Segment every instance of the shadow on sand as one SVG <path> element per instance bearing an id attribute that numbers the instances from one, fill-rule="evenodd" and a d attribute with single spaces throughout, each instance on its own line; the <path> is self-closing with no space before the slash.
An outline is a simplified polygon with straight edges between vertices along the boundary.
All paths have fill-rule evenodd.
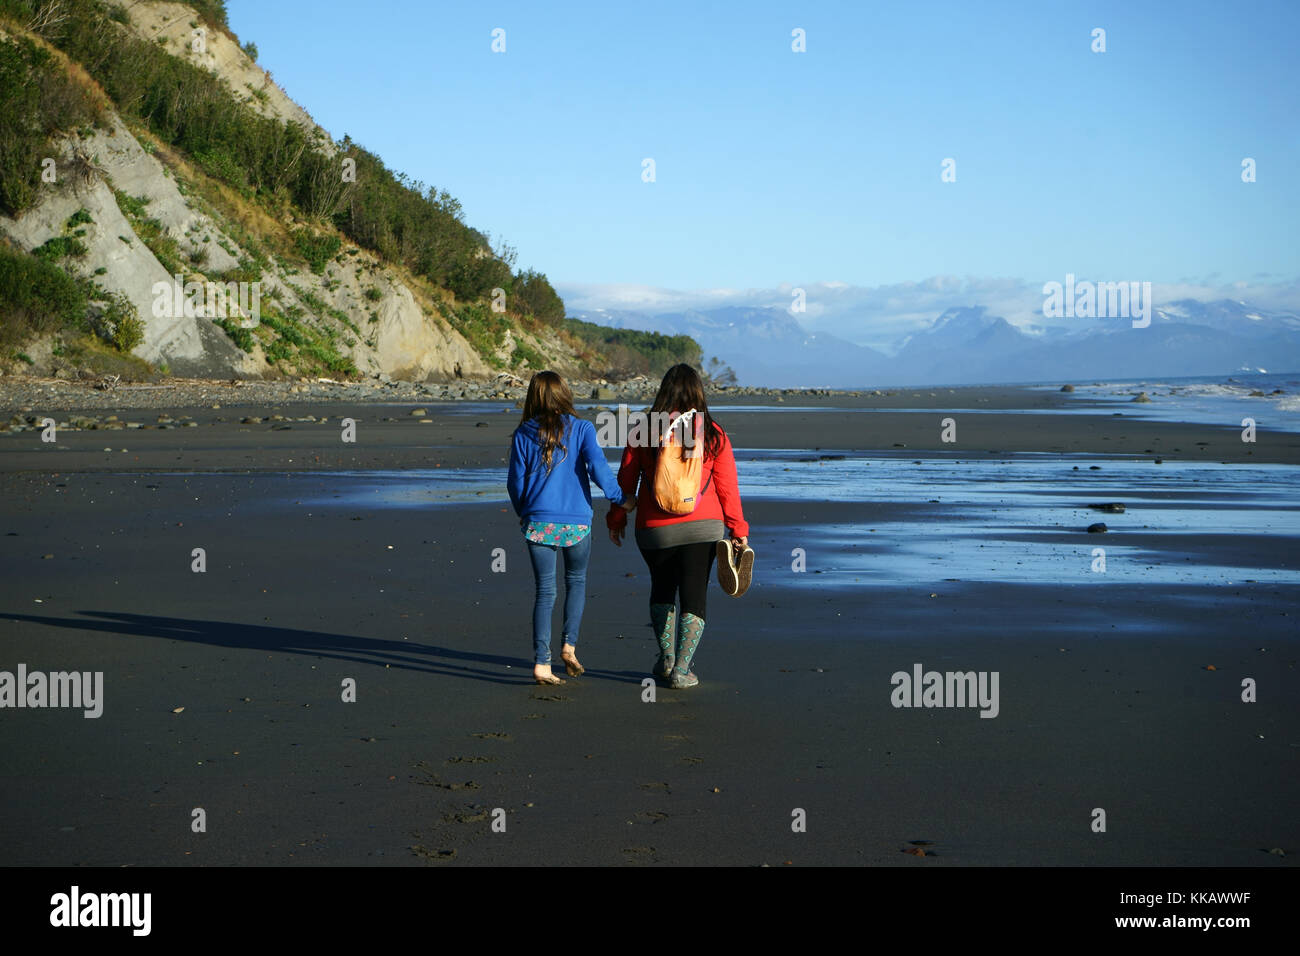
<path id="1" fill-rule="evenodd" d="M 109 634 L 124 634 L 190 642 L 222 647 L 305 655 L 516 686 L 534 686 L 528 659 L 473 652 L 407 641 L 398 641 L 262 625 L 166 617 L 120 612 L 78 611 L 87 617 L 73 618 L 0 613 L 0 619 Z M 647 674 L 587 668 L 585 676 L 624 683 L 639 683 Z M 508 666 L 518 670 L 518 677 L 501 673 Z"/>

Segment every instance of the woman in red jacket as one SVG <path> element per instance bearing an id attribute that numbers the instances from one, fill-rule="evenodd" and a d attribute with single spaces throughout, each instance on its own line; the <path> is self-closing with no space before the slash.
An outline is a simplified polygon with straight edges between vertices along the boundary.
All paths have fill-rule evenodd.
<path id="1" fill-rule="evenodd" d="M 654 673 L 675 688 L 695 687 L 700 681 L 689 668 L 699 645 L 706 620 L 706 593 L 718 542 L 724 537 L 724 527 L 731 532 L 732 544 L 739 552 L 747 547 L 748 526 L 743 515 L 732 448 L 727 435 L 710 416 L 700 376 L 690 365 L 680 364 L 666 372 L 651 410 L 651 423 L 694 409 L 701 424 L 695 433 L 704 446 L 699 498 L 691 514 L 675 515 L 663 511 L 655 504 L 654 479 L 659 447 L 653 436 L 644 448 L 634 444 L 636 431 L 624 451 L 617 481 L 625 494 L 637 500 L 636 542 L 651 573 L 650 614 L 661 651 Z M 612 541 L 620 547 L 628 512 L 620 507 L 611 509 L 606 519 Z M 679 596 L 681 607 L 679 619 L 676 606 Z"/>

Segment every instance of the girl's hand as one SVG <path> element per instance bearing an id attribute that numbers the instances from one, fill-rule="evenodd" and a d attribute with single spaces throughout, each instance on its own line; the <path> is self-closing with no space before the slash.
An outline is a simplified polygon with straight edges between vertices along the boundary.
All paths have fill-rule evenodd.
<path id="1" fill-rule="evenodd" d="M 621 540 L 625 532 L 628 520 L 626 508 L 611 506 L 606 518 L 606 523 L 611 541 L 617 546 L 621 547 Z"/>
<path id="2" fill-rule="evenodd" d="M 732 539 L 733 548 L 737 551 L 743 551 L 748 545 L 748 539 L 746 535 L 741 537 Z"/>
<path id="3" fill-rule="evenodd" d="M 635 510 L 637 503 L 635 498 L 630 496 L 626 496 L 621 506 L 629 513 Z"/>

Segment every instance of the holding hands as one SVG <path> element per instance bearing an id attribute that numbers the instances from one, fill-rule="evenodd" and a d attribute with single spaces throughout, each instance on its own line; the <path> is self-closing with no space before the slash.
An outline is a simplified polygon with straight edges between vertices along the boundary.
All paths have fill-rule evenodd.
<path id="1" fill-rule="evenodd" d="M 621 505 L 612 505 L 606 517 L 606 522 L 611 541 L 617 546 L 621 547 L 623 537 L 625 533 L 627 522 L 627 516 L 636 506 L 636 499 L 628 495 Z"/>

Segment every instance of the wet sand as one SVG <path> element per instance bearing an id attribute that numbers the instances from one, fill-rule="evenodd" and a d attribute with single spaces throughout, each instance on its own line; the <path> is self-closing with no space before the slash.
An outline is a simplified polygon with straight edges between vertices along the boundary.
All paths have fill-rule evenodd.
<path id="1" fill-rule="evenodd" d="M 992 581 L 891 573 L 907 523 L 950 520 L 946 503 L 802 500 L 754 496 L 745 505 L 759 559 L 753 590 L 738 601 L 713 588 L 695 690 L 642 692 L 655 651 L 646 605 L 648 577 L 637 551 L 596 533 L 580 653 L 589 673 L 556 689 L 530 683 L 531 574 L 512 512 L 490 494 L 429 507 L 367 507 L 343 471 L 503 468 L 515 409 L 460 409 L 435 403 L 350 408 L 334 403 L 169 410 L 199 422 L 193 429 L 63 432 L 53 447 L 33 433 L 0 436 L 1 669 L 104 671 L 104 716 L 32 708 L 0 711 L 4 787 L 0 863 L 21 865 L 496 864 L 1195 865 L 1289 867 L 1300 850 L 1300 736 L 1295 515 L 1273 534 L 1161 533 L 1159 514 L 1143 515 L 1144 532 L 1106 514 L 1093 517 L 1144 536 L 1152 561 L 1237 563 L 1242 579 L 1218 586 L 1023 574 Z M 1066 398 L 1011 388 L 901 393 L 870 415 L 845 411 L 717 412 L 744 457 L 745 449 L 794 449 L 951 463 L 1047 452 L 1082 465 L 1079 498 L 1087 501 L 1087 462 L 1297 464 L 1300 435 L 1264 432 L 1244 446 L 1237 428 L 1135 422 L 1111 413 L 1016 415 L 1010 408 L 1057 408 Z M 894 708 L 891 674 L 924 670 L 999 672 L 999 715 L 985 720 L 975 708 Z M 841 573 L 831 528 L 880 528 L 866 559 L 870 586 Z M 1070 550 L 1121 537 L 1054 531 Z M 959 442 L 942 443 L 939 419 L 953 408 Z M 358 420 L 358 443 L 341 443 L 339 417 Z M 1003 519 L 1013 544 L 1021 506 L 1016 498 Z M 238 423 L 271 414 L 331 421 Z M 1243 678 L 1257 682 L 1258 703 L 1241 702 Z M 207 833 L 191 832 L 192 809 L 206 810 Z M 206 549 L 207 572 L 192 572 L 192 548 Z M 807 572 L 792 570 L 792 549 L 807 551 Z M 344 679 L 356 680 L 356 703 L 340 700 Z M 1106 810 L 1106 833 L 1092 832 L 1094 808 Z M 506 572 L 492 572 L 494 548 L 505 549 Z M 806 811 L 806 833 L 791 832 L 796 809 Z M 977 404 L 1009 411 L 962 416 Z M 505 833 L 492 830 L 495 809 L 504 811 Z M 902 852 L 928 840 L 925 858 Z"/>

